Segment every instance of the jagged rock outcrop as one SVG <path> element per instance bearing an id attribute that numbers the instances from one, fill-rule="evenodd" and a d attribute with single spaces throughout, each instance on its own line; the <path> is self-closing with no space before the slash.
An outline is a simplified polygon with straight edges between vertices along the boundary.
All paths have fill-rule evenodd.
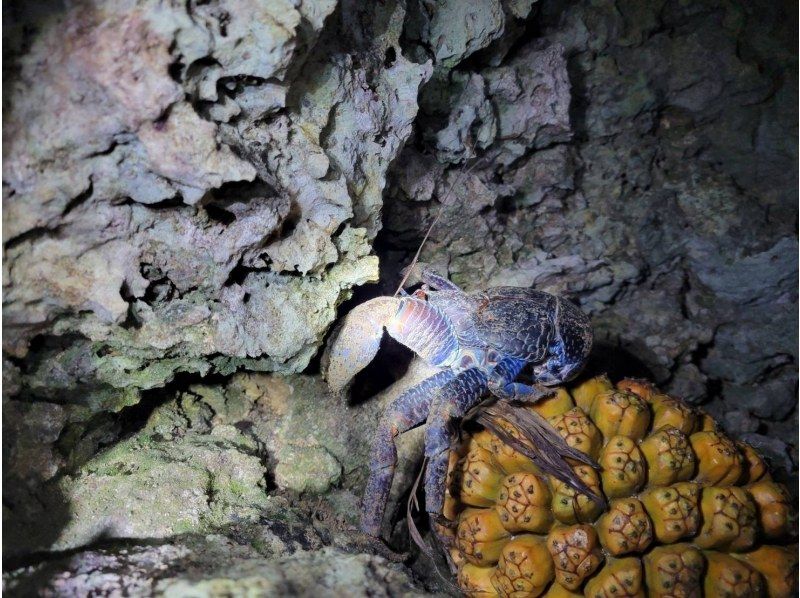
<path id="1" fill-rule="evenodd" d="M 380 209 L 387 168 L 410 133 L 417 110 L 417 90 L 431 75 L 430 63 L 412 63 L 398 51 L 404 13 L 401 3 L 375 7 L 362 15 L 353 7 L 336 9 L 335 2 L 292 3 L 134 4 L 121 1 L 91 3 L 60 11 L 42 24 L 8 78 L 4 173 L 4 351 L 13 358 L 31 363 L 21 387 L 40 397 L 65 396 L 96 408 L 119 408 L 136 399 L 140 390 L 162 386 L 178 372 L 231 372 L 240 369 L 300 372 L 316 353 L 340 303 L 355 285 L 377 279 L 377 262 L 370 245 L 380 225 Z M 360 18 L 382 21 L 382 35 L 352 42 Z M 29 352 L 33 341 L 47 346 L 42 352 Z M 384 58 L 389 49 L 396 54 L 390 65 Z"/>

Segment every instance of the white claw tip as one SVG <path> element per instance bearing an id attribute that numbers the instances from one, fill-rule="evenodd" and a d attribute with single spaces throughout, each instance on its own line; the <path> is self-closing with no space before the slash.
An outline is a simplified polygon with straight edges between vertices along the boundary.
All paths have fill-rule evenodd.
<path id="1" fill-rule="evenodd" d="M 391 320 L 396 313 L 399 305 L 399 299 L 388 297 L 380 297 L 361 304 L 347 314 L 342 322 L 333 333 L 323 357 L 322 366 L 323 375 L 330 389 L 335 392 L 340 392 L 346 388 L 356 374 L 369 364 L 378 352 L 384 328 Z"/>

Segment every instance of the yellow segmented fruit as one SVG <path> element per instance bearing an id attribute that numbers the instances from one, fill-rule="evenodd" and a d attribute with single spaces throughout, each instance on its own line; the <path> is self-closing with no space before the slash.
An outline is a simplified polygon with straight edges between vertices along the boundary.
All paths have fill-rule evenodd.
<path id="1" fill-rule="evenodd" d="M 752 483 L 757 482 L 763 479 L 771 479 L 766 465 L 764 461 L 756 451 L 748 443 L 738 442 L 737 445 L 741 453 L 743 461 L 743 472 L 742 483 Z"/>
<path id="2" fill-rule="evenodd" d="M 606 438 L 616 435 L 622 435 L 638 441 L 644 436 L 648 429 L 651 417 L 647 403 L 635 394 L 617 390 L 610 390 L 598 395 L 592 403 L 590 414 L 597 427 Z"/>
<path id="3" fill-rule="evenodd" d="M 461 482 L 460 495 L 463 502 L 472 506 L 489 506 L 493 505 L 498 496 L 500 479 L 504 476 L 492 466 L 492 453 L 476 444 L 468 452 L 462 461 L 461 470 Z"/>
<path id="4" fill-rule="evenodd" d="M 554 577 L 554 568 L 543 538 L 531 535 L 521 535 L 510 541 L 503 549 L 496 569 L 492 578 L 493 585 L 500 596 L 538 596 L 543 592 Z"/>
<path id="5" fill-rule="evenodd" d="M 607 376 L 603 375 L 590 379 L 575 387 L 571 390 L 571 394 L 577 406 L 586 412 L 589 412 L 595 397 L 602 393 L 613 389 L 614 385 L 610 381 Z"/>
<path id="6" fill-rule="evenodd" d="M 624 498 L 611 501 L 608 511 L 600 517 L 597 523 L 597 530 L 602 546 L 611 556 L 618 556 L 633 552 L 643 552 L 652 542 L 654 535 L 653 526 L 640 501 L 635 498 Z"/>
<path id="7" fill-rule="evenodd" d="M 751 548 L 755 540 L 756 528 L 756 516 L 755 507 L 752 500 L 746 491 L 739 487 L 711 487 L 702 488 L 701 507 L 702 526 L 694 542 L 698 547 L 705 548 L 725 549 L 733 551 L 741 551 Z"/>
<path id="8" fill-rule="evenodd" d="M 797 545 L 790 548 L 780 546 L 764 545 L 750 552 L 732 555 L 747 564 L 762 574 L 767 586 L 769 598 L 793 598 L 798 596 L 798 568 Z"/>
<path id="9" fill-rule="evenodd" d="M 464 556 L 466 560 L 474 564 L 483 566 L 496 563 L 503 548 L 511 537 L 510 533 L 504 528 L 495 509 L 468 509 L 461 514 L 456 535 L 456 546 Z"/>
<path id="10" fill-rule="evenodd" d="M 646 401 L 649 402 L 654 395 L 658 394 L 658 391 L 654 385 L 649 381 L 640 379 L 627 378 L 620 381 L 616 386 L 618 389 L 635 394 L 639 396 Z"/>
<path id="11" fill-rule="evenodd" d="M 793 513 L 788 492 L 785 486 L 768 480 L 763 480 L 747 486 L 747 490 L 755 503 L 761 531 L 768 539 L 779 540 L 789 535 L 791 531 Z"/>
<path id="12" fill-rule="evenodd" d="M 538 404 L 516 407 L 543 416 L 570 446 L 597 460 L 599 470 L 578 461 L 569 461 L 573 472 L 595 495 L 609 499 L 607 506 L 540 470 L 532 459 L 513 449 L 496 434 L 480 428 L 463 430 L 461 443 L 452 453 L 443 515 L 455 525 L 438 527 L 440 535 L 455 537 L 449 550 L 459 585 L 467 596 L 528 598 L 542 596 L 550 598 L 660 596 L 668 597 L 757 596 L 780 598 L 797 595 L 797 549 L 779 545 L 795 538 L 796 510 L 783 486 L 773 481 L 762 458 L 750 446 L 730 440 L 707 414 L 659 391 L 647 381 L 627 379 L 614 386 L 605 376 L 583 381 L 572 389 L 559 388 Z M 506 421 L 497 421 L 505 433 L 531 446 L 523 431 Z"/>
<path id="13" fill-rule="evenodd" d="M 491 452 L 494 461 L 504 473 L 508 474 L 520 471 L 538 472 L 538 469 L 531 459 L 521 453 L 506 443 L 497 436 L 493 434 L 488 434 L 483 441 L 487 449 Z M 521 439 L 521 432 L 506 422 L 501 421 L 497 423 L 510 435 L 516 439 Z"/>
<path id="14" fill-rule="evenodd" d="M 537 402 L 529 407 L 544 418 L 556 417 L 575 407 L 575 403 L 572 397 L 567 390 L 563 388 L 559 388 L 556 393 Z"/>
<path id="15" fill-rule="evenodd" d="M 648 466 L 648 484 L 652 486 L 663 486 L 690 479 L 694 473 L 696 459 L 688 438 L 683 432 L 671 426 L 667 426 L 657 430 L 643 440 L 640 447 Z"/>
<path id="16" fill-rule="evenodd" d="M 641 561 L 637 558 L 628 557 L 620 559 L 610 559 L 597 575 L 587 582 L 585 592 L 587 598 L 645 598 L 643 573 Z"/>
<path id="17" fill-rule="evenodd" d="M 720 432 L 714 431 L 702 431 L 693 434 L 690 438 L 691 445 L 698 458 L 698 471 L 696 479 L 699 483 L 710 484 L 715 484 L 724 486 L 734 484 L 740 479 L 743 471 L 743 459 L 734 443 Z"/>
<path id="18" fill-rule="evenodd" d="M 655 598 L 679 597 L 692 598 L 701 598 L 701 581 L 705 563 L 702 554 L 695 548 L 687 544 L 677 544 L 670 546 L 662 546 L 655 548 L 644 558 L 646 582 L 649 595 Z"/>
<path id="19" fill-rule="evenodd" d="M 672 543 L 684 537 L 694 535 L 698 530 L 700 521 L 699 502 L 701 487 L 691 482 L 684 482 L 661 488 L 653 488 L 641 494 L 640 498 L 653 524 L 654 533 L 658 541 L 664 543 Z"/>
<path id="20" fill-rule="evenodd" d="M 696 429 L 698 418 L 697 412 L 683 402 L 675 398 L 665 395 L 655 395 L 651 398 L 651 402 L 653 413 L 653 429 L 659 429 L 666 426 L 670 426 L 678 429 L 686 435 L 692 434 Z"/>
<path id="21" fill-rule="evenodd" d="M 487 598 L 499 596 L 493 584 L 492 578 L 496 571 L 496 567 L 481 567 L 469 562 L 465 562 L 459 569 L 457 579 L 460 588 L 468 595 L 477 598 Z"/>
<path id="22" fill-rule="evenodd" d="M 626 436 L 618 435 L 610 438 L 601 450 L 598 460 L 601 470 L 602 485 L 607 498 L 628 497 L 644 485 L 647 473 L 645 459 L 639 447 L 634 440 Z"/>
<path id="23" fill-rule="evenodd" d="M 602 437 L 599 430 L 580 407 L 576 407 L 558 416 L 552 417 L 548 421 L 564 439 L 568 445 L 592 457 L 596 457 L 602 444 Z"/>
<path id="24" fill-rule="evenodd" d="M 510 475 L 503 479 L 496 506 L 502 524 L 509 532 L 533 532 L 546 533 L 553 523 L 553 514 L 550 507 L 551 495 L 547 484 L 542 478 L 530 473 L 524 472 Z"/>
<path id="25" fill-rule="evenodd" d="M 555 576 L 559 584 L 568 589 L 575 590 L 581 587 L 586 578 L 596 570 L 604 558 L 598 541 L 595 529 L 591 525 L 584 524 L 565 527 L 555 527 L 547 537 L 547 547 L 555 565 Z"/>
<path id="26" fill-rule="evenodd" d="M 713 551 L 706 551 L 704 555 L 707 565 L 704 587 L 705 596 L 725 598 L 753 597 L 764 596 L 765 592 L 764 580 L 761 574 L 746 564 L 724 553 Z"/>
<path id="27" fill-rule="evenodd" d="M 550 481 L 552 488 L 552 510 L 556 519 L 563 523 L 590 522 L 595 520 L 602 510 L 602 505 L 588 495 L 579 492 L 567 484 L 550 476 Z M 588 466 L 580 464 L 572 468 L 579 479 L 592 491 L 601 496 L 602 494 L 599 476 L 595 470 Z"/>
<path id="28" fill-rule="evenodd" d="M 718 425 L 711 415 L 699 409 L 698 416 L 699 418 L 697 427 L 699 431 L 718 431 L 719 426 Z"/>

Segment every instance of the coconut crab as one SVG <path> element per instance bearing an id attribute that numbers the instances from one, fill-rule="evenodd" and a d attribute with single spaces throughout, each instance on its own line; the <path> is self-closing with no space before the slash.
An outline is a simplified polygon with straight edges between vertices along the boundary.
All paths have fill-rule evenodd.
<path id="1" fill-rule="evenodd" d="M 500 287 L 468 294 L 450 281 L 425 268 L 420 274 L 424 287 L 410 295 L 402 291 L 401 297 L 378 297 L 353 308 L 334 332 L 323 360 L 323 372 L 332 391 L 342 391 L 377 354 L 384 331 L 439 371 L 403 393 L 385 410 L 374 436 L 368 480 L 361 506 L 361 530 L 368 535 L 378 538 L 397 460 L 395 437 L 427 421 L 425 440 L 425 509 L 436 523 L 442 511 L 453 424 L 479 403 L 487 392 L 501 401 L 534 402 L 551 393 L 547 389 L 570 380 L 582 370 L 591 348 L 592 332 L 588 317 L 566 299 L 528 288 Z M 586 460 L 554 433 L 542 428 L 536 436 L 547 471 L 581 490 L 588 491 L 562 459 L 566 456 Z M 514 382 L 526 364 L 533 365 L 533 385 Z"/>

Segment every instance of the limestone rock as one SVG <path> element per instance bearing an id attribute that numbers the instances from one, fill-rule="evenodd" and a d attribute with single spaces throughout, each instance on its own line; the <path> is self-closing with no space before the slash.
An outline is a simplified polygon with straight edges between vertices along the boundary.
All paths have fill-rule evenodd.
<path id="1" fill-rule="evenodd" d="M 41 26 L 28 48 L 19 48 L 6 117 L 4 298 L 5 352 L 35 363 L 20 390 L 53 397 L 66 386 L 84 385 L 81 403 L 93 409 L 122 408 L 108 402 L 114 395 L 135 401 L 138 391 L 163 385 L 180 372 L 230 372 L 242 367 L 287 372 L 301 371 L 317 351 L 340 303 L 353 287 L 377 278 L 377 260 L 369 253 L 376 233 L 387 168 L 412 130 L 419 86 L 430 76 L 430 66 L 409 61 L 397 51 L 405 13 L 401 4 L 378 5 L 362 16 L 354 5 L 331 17 L 335 3 L 322 1 L 297 7 L 290 3 L 225 2 L 212 6 L 164 6 L 153 1 L 132 8 L 123 0 L 62 9 Z M 348 30 L 354 13 L 366 19 L 386 18 L 391 24 L 380 39 L 367 39 L 357 59 L 340 33 Z M 42 355 L 29 355 L 32 339 L 68 336 L 75 341 L 43 363 Z M 390 66 L 371 58 L 392 47 L 397 57 Z M 56 367 L 62 373 L 55 384 L 47 375 Z"/>

